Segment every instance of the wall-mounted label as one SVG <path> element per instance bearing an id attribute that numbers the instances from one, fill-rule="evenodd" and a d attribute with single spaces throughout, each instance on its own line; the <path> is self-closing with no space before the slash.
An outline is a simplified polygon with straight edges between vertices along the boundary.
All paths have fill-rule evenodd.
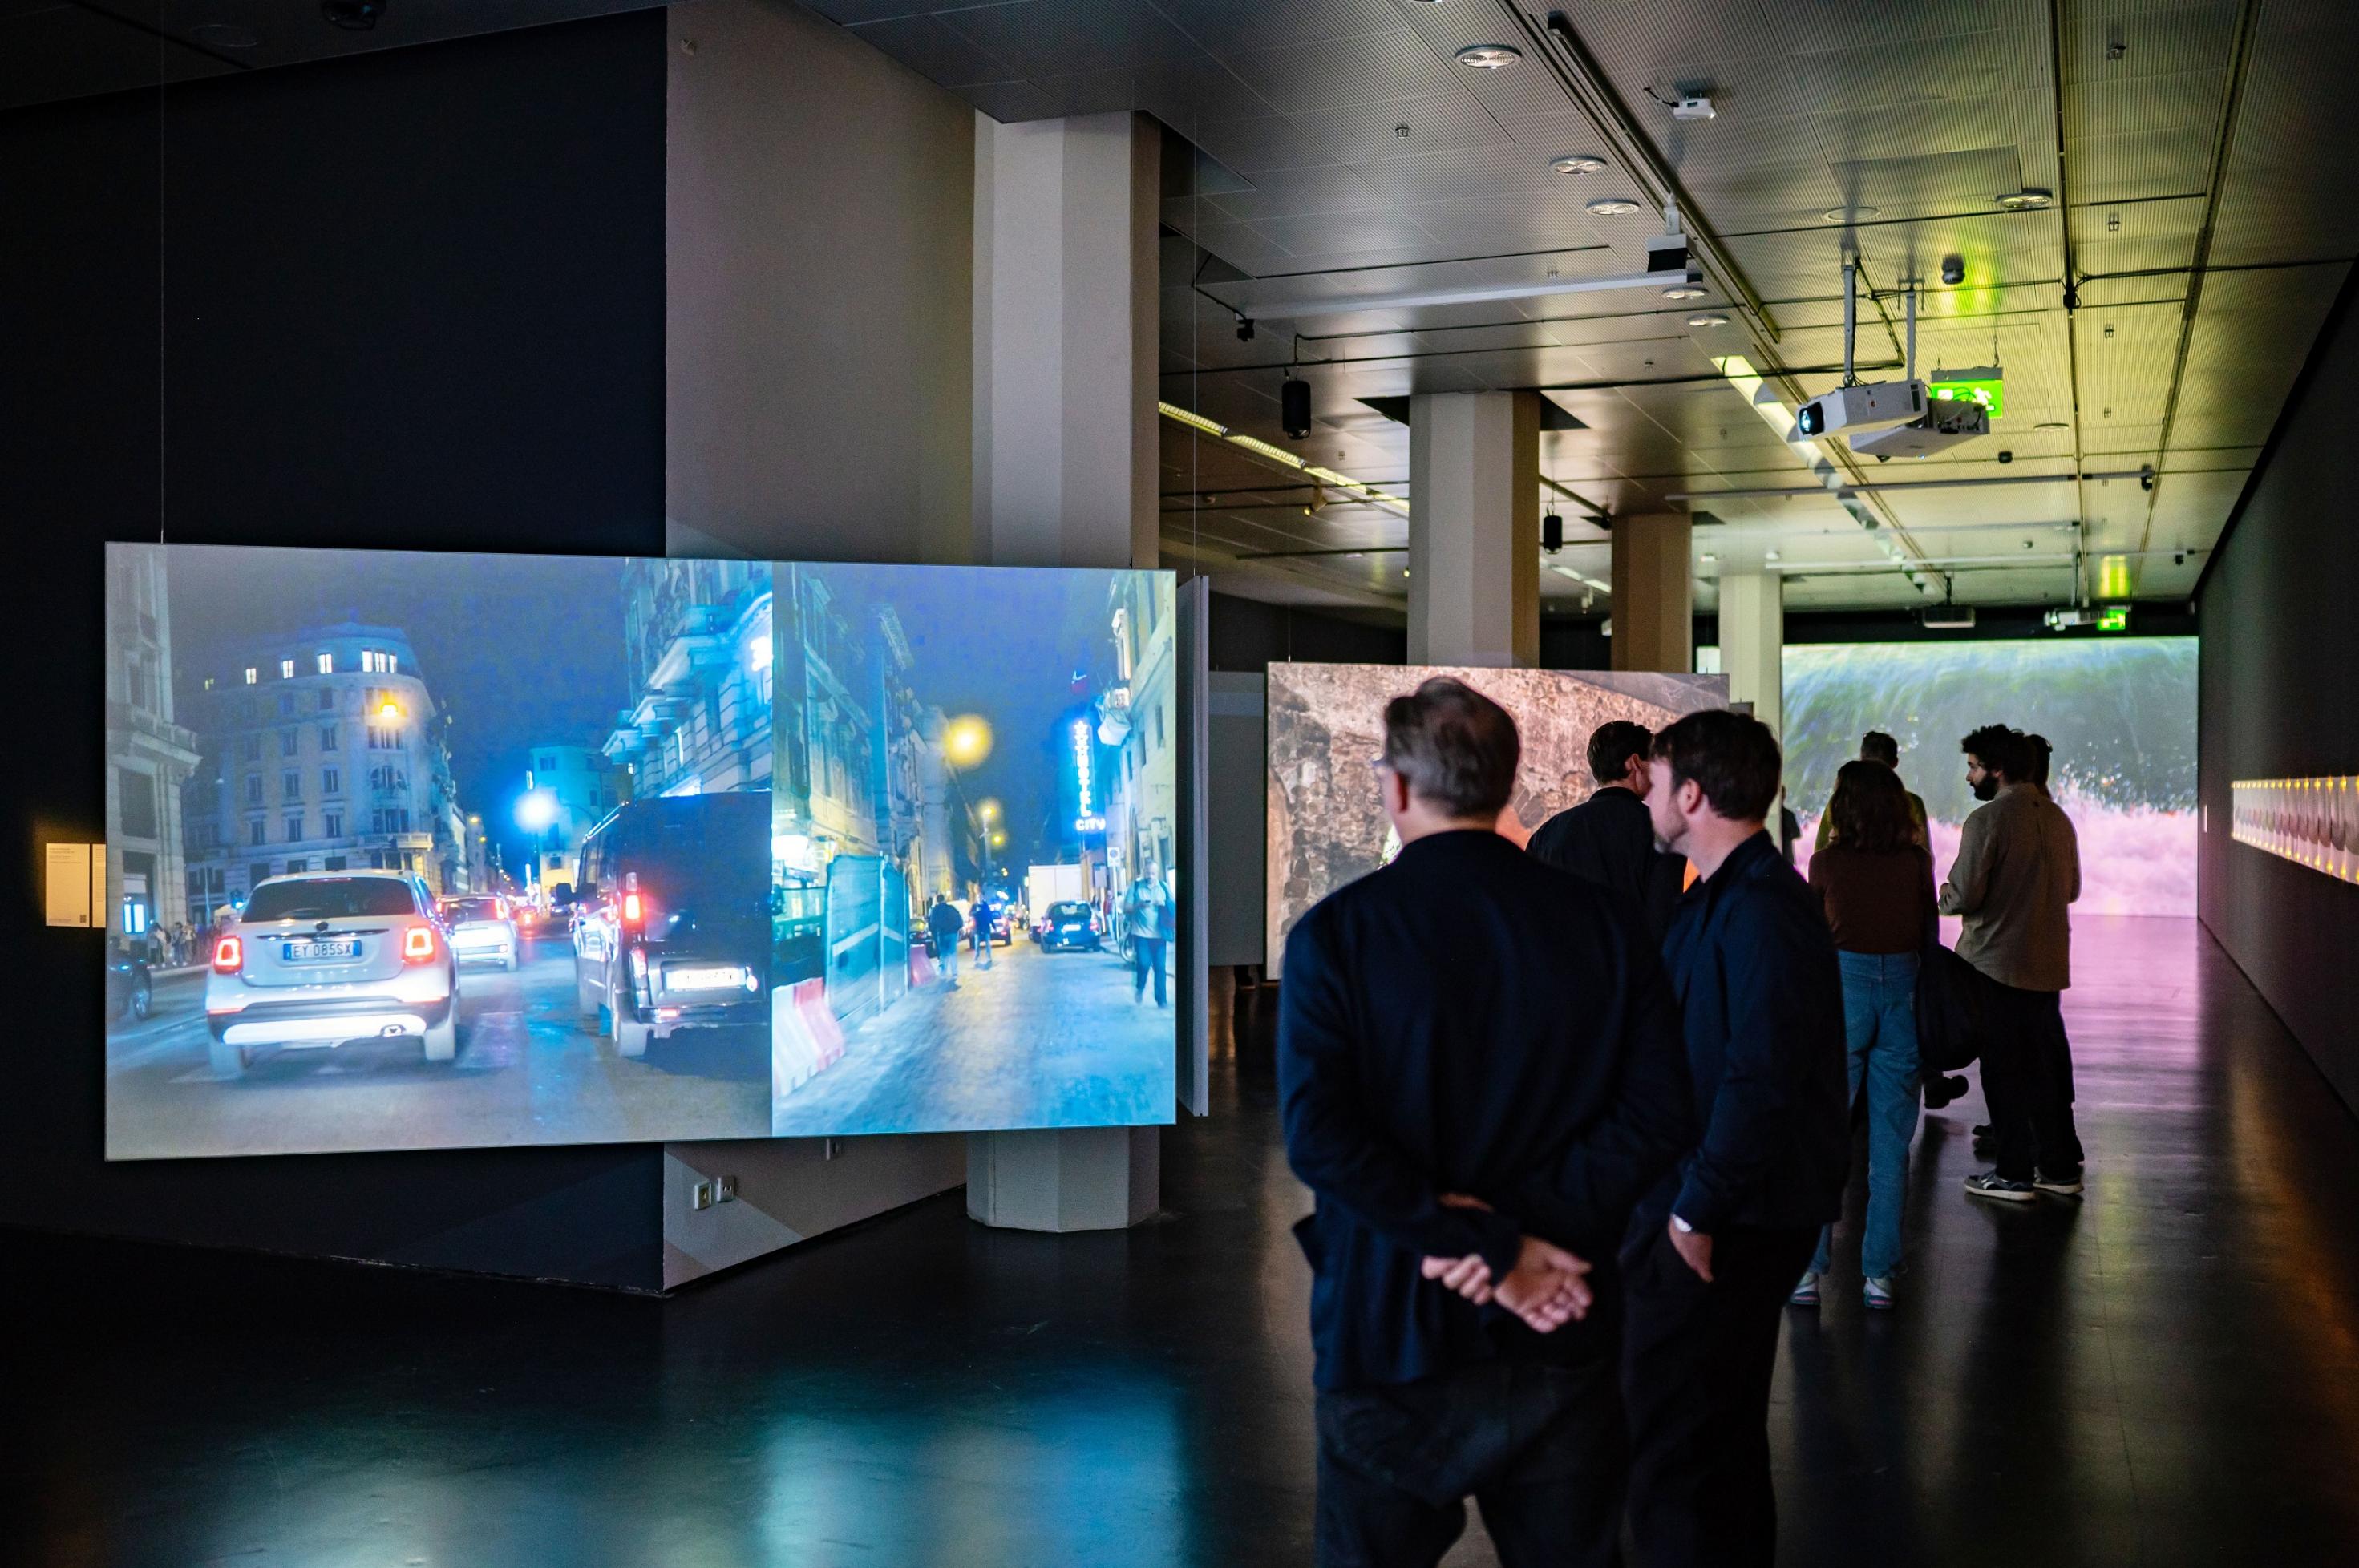
<path id="1" fill-rule="evenodd" d="M 2359 882 L 2359 775 L 2290 779 L 2234 781 L 2232 784 L 2233 839 L 2350 882 Z"/>
<path id="2" fill-rule="evenodd" d="M 45 892 L 46 922 L 49 925 L 88 928 L 102 924 L 105 903 L 105 849 L 103 845 L 53 842 L 45 845 Z"/>

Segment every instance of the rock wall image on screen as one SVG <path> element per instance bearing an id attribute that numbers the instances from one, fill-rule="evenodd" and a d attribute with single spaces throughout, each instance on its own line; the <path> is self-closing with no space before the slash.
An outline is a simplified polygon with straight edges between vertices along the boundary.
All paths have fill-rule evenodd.
<path id="1" fill-rule="evenodd" d="M 1602 723 L 1625 719 L 1658 730 L 1687 713 L 1726 705 L 1725 676 L 1487 668 L 1273 663 L 1268 668 L 1268 873 L 1266 891 L 1267 952 L 1275 968 L 1294 921 L 1328 893 L 1384 864 L 1395 848 L 1368 764 L 1381 751 L 1383 706 L 1427 678 L 1445 675 L 1463 681 L 1504 706 L 1517 722 L 1523 760 L 1503 831 L 1520 841 L 1549 816 L 1585 799 L 1594 787 L 1586 765 L 1587 738 Z"/>

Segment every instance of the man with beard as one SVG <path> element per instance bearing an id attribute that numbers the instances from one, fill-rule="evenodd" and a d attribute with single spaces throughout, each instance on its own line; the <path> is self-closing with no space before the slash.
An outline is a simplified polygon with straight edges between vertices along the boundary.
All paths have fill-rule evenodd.
<path id="1" fill-rule="evenodd" d="M 2034 1202 L 2040 1192 L 2074 1196 L 2082 1191 L 2083 1153 L 2072 1118 L 2069 1044 L 2060 1013 L 2060 992 L 2070 986 L 2070 906 L 2082 890 L 2076 838 L 2069 819 L 2034 780 L 2041 759 L 2020 732 L 1990 724 L 1962 738 L 1969 785 L 1981 805 L 1966 818 L 1955 863 L 1940 894 L 1940 912 L 1964 917 L 1957 952 L 1990 982 L 1984 1003 L 1987 1030 L 1982 1073 L 1995 1153 L 1995 1169 L 1965 1178 L 1969 1195 L 2014 1204 Z"/>

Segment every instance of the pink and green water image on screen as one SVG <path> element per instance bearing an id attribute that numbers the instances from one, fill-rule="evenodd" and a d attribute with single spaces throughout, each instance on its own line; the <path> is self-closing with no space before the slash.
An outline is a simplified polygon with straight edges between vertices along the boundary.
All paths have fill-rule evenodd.
<path id="1" fill-rule="evenodd" d="M 1789 803 L 1805 828 L 1796 857 L 1804 866 L 1841 764 L 1857 756 L 1861 735 L 1879 730 L 1898 740 L 1902 778 L 1926 803 L 1937 874 L 1947 876 L 1972 800 L 1960 740 L 1977 726 L 1995 722 L 2045 736 L 2055 746 L 2049 789 L 2074 822 L 2084 884 L 2077 913 L 2187 916 L 2194 914 L 2196 881 L 2196 638 L 2076 639 L 1790 645 L 1784 650 L 1784 725 Z"/>

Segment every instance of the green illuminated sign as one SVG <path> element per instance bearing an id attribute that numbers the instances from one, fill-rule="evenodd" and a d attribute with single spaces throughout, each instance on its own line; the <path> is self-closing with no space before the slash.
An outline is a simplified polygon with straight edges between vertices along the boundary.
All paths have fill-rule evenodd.
<path id="1" fill-rule="evenodd" d="M 2119 632 L 2128 630 L 2130 611 L 2127 605 L 2113 605 L 2103 608 L 2098 623 L 2098 629 L 2103 632 Z"/>
<path id="2" fill-rule="evenodd" d="M 2003 380 L 1997 377 L 1954 380 L 1938 380 L 1929 384 L 1930 395 L 1936 401 L 1973 401 L 1984 406 L 1992 420 L 1998 420 L 2003 415 Z"/>

